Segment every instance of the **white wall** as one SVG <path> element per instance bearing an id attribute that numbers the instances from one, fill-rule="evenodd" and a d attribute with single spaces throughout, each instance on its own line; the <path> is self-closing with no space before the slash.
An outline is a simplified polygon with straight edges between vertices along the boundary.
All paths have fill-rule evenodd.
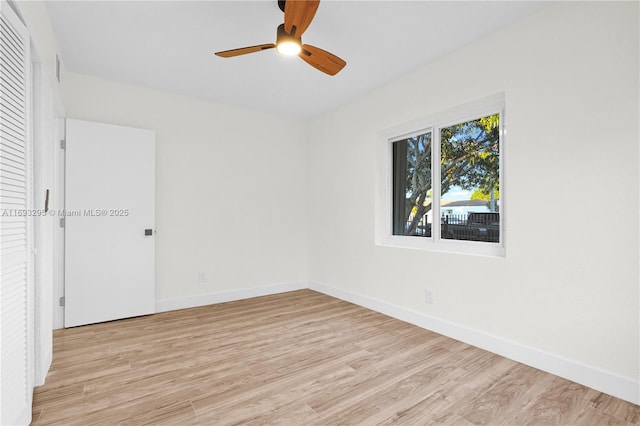
<path id="1" fill-rule="evenodd" d="M 157 133 L 156 220 L 156 297 L 159 311 L 218 301 L 225 294 L 242 295 L 239 290 L 266 287 L 278 289 L 306 287 L 307 270 L 306 179 L 306 124 L 301 121 L 113 82 L 71 73 L 66 73 L 63 96 L 68 117 L 135 127 L 154 129 Z M 198 283 L 197 272 L 206 273 L 206 282 Z"/>
<path id="2" fill-rule="evenodd" d="M 612 380 L 608 390 L 638 403 L 639 354 L 638 127 L 638 2 L 561 2 L 513 26 L 470 45 L 406 77 L 390 83 L 349 104 L 311 121 L 309 135 L 310 262 L 309 279 L 313 286 L 357 299 L 421 315 L 439 324 L 456 327 L 545 357 Z M 375 246 L 376 213 L 381 209 L 379 135 L 381 130 L 503 91 L 506 98 L 505 187 L 500 189 L 507 200 L 505 259 Z M 572 211 L 575 205 L 590 206 L 571 218 L 557 217 L 557 211 Z M 424 304 L 424 288 L 434 289 L 436 303 Z M 616 205 L 613 216 L 601 208 L 608 205 Z M 582 381 L 598 388 L 598 379 Z M 627 388 L 611 390 L 621 384 Z"/>

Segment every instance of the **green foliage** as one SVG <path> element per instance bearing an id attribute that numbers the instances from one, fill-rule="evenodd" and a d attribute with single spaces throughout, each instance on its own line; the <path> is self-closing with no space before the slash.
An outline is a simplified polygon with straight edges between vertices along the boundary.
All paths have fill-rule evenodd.
<path id="1" fill-rule="evenodd" d="M 476 190 L 475 190 L 470 197 L 471 200 L 479 200 L 490 201 L 491 199 L 491 192 L 485 189 L 480 188 Z M 499 190 L 494 188 L 494 199 L 499 201 L 500 197 L 500 192 Z"/>
<path id="2" fill-rule="evenodd" d="M 451 186 L 456 185 L 468 190 L 480 188 L 489 193 L 491 187 L 497 187 L 499 180 L 499 117 L 497 114 L 458 124 L 441 129 L 441 182 L 442 188 L 440 193 L 445 194 Z"/>
<path id="3" fill-rule="evenodd" d="M 467 190 L 475 190 L 474 195 L 479 198 L 486 194 L 486 200 L 490 199 L 491 190 L 499 199 L 499 115 L 495 114 L 440 129 L 441 151 L 441 195 L 445 194 L 455 185 Z M 405 216 L 407 221 L 412 218 L 407 234 L 413 234 L 420 220 L 431 208 L 432 175 L 431 170 L 431 134 L 427 133 L 406 139 L 407 147 L 406 201 Z"/>
<path id="4" fill-rule="evenodd" d="M 484 127 L 486 132 L 489 132 L 494 129 L 499 127 L 499 114 L 495 114 L 490 116 L 480 118 L 480 124 Z"/>

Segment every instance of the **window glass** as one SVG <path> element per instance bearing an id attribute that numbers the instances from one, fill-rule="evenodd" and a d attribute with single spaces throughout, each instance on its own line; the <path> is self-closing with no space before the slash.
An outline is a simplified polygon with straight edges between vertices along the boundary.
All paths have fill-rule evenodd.
<path id="1" fill-rule="evenodd" d="M 432 141 L 431 132 L 426 132 L 393 143 L 393 191 L 394 195 L 393 210 L 393 235 L 431 236 L 432 211 Z"/>
<path id="2" fill-rule="evenodd" d="M 448 239 L 492 242 L 496 243 L 500 241 L 500 221 L 499 216 L 500 194 L 500 176 L 499 115 L 495 114 L 440 128 L 440 195 L 439 206 L 441 227 L 441 238 Z"/>

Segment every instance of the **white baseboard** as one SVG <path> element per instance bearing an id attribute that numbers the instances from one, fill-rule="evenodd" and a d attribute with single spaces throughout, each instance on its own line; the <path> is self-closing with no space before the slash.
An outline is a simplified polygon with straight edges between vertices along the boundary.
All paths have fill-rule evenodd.
<path id="1" fill-rule="evenodd" d="M 552 353 L 547 352 L 474 329 L 430 316 L 420 312 L 405 308 L 380 300 L 320 283 L 310 282 L 308 288 L 367 308 L 406 322 L 466 343 L 530 366 L 638 405 L 640 405 L 640 382 L 574 361 Z"/>
<path id="2" fill-rule="evenodd" d="M 227 302 L 268 295 L 303 289 L 309 288 L 306 282 L 295 282 L 291 283 L 281 283 L 242 289 L 216 292 L 163 300 L 156 300 L 156 312 L 162 312 L 207 305 Z"/>
<path id="3" fill-rule="evenodd" d="M 32 420 L 32 416 L 31 407 L 24 407 L 15 417 L 14 419 L 10 419 L 7 423 L 2 423 L 8 425 L 30 425 Z M 6 421 L 8 420 L 3 420 Z"/>
<path id="4" fill-rule="evenodd" d="M 37 377 L 34 377 L 34 386 L 41 386 L 45 384 L 46 376 L 52 363 L 52 346 L 47 352 L 41 361 L 40 366 L 40 372 L 36 372 Z"/>

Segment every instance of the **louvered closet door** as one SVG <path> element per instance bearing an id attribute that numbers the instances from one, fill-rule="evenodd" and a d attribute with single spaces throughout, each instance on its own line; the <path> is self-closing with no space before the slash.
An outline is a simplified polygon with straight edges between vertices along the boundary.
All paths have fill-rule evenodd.
<path id="1" fill-rule="evenodd" d="M 0 119 L 0 318 L 1 339 L 0 370 L 1 389 L 0 424 L 26 424 L 31 420 L 28 352 L 28 299 L 29 257 L 30 248 L 29 239 L 30 218 L 26 214 L 29 206 L 28 197 L 30 180 L 29 176 L 28 127 L 28 99 L 29 39 L 25 28 L 4 1 L 1 9 L 0 62 L 0 92 L 1 96 Z"/>

